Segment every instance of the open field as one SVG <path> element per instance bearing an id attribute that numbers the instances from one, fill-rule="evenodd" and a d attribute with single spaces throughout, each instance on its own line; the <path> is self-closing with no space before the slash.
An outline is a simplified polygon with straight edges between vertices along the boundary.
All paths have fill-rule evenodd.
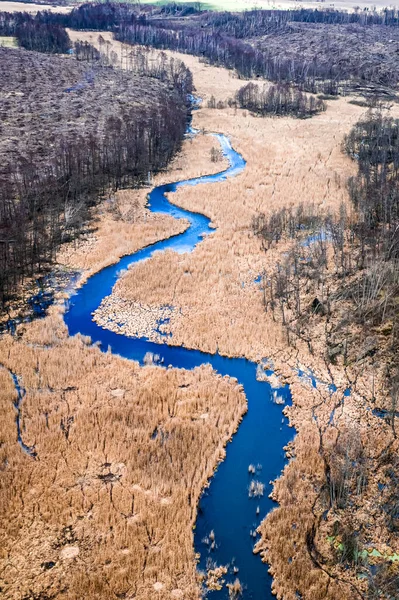
<path id="1" fill-rule="evenodd" d="M 0 36 L 0 47 L 10 47 L 12 48 L 17 46 L 17 41 L 15 37 L 9 36 Z"/>

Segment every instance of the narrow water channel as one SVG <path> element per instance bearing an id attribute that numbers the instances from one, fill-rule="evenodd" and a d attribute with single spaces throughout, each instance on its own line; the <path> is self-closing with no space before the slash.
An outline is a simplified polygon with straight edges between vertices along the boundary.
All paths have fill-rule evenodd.
<path id="1" fill-rule="evenodd" d="M 232 147 L 226 135 L 214 134 L 230 164 L 229 168 L 220 173 L 155 187 L 149 195 L 149 207 L 151 211 L 190 221 L 190 227 L 183 233 L 146 247 L 93 275 L 70 299 L 65 319 L 70 335 L 80 332 L 99 344 L 101 349 L 142 363 L 147 351 L 161 356 L 164 366 L 189 369 L 208 363 L 220 374 L 235 377 L 243 385 L 248 402 L 248 411 L 227 449 L 226 459 L 219 467 L 200 501 L 195 534 L 195 549 L 200 555 L 199 568 L 205 570 L 211 561 L 219 565 L 230 565 L 225 580 L 231 583 L 237 576 L 244 588 L 243 599 L 268 600 L 275 597 L 271 595 L 271 580 L 266 565 L 262 563 L 260 557 L 253 554 L 255 539 L 254 532 L 259 523 L 274 506 L 268 496 L 271 490 L 270 481 L 279 475 L 284 464 L 283 446 L 293 437 L 282 411 L 283 406 L 274 402 L 272 389 L 268 383 L 256 380 L 257 365 L 243 358 L 229 358 L 180 347 L 154 343 L 142 338 L 130 338 L 99 327 L 92 319 L 92 313 L 110 293 L 121 272 L 134 263 L 149 259 L 153 253 L 170 249 L 180 253 L 191 252 L 204 236 L 212 233 L 207 216 L 181 209 L 168 201 L 165 195 L 187 185 L 211 184 L 239 174 L 245 167 L 245 161 Z M 250 497 L 249 489 L 252 480 L 264 484 L 263 496 Z M 219 591 L 208 591 L 207 598 L 224 599 L 229 598 L 228 590 L 225 586 Z M 290 401 L 289 388 L 285 386 L 276 391 L 286 403 Z"/>

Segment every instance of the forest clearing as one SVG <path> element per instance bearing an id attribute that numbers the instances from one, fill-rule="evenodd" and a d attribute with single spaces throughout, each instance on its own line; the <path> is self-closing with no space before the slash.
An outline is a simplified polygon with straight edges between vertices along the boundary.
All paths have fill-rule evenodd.
<path id="1" fill-rule="evenodd" d="M 14 160 L 3 171 L 3 221 L 9 223 L 7 208 L 26 223 L 24 256 L 4 253 L 3 297 L 8 327 L 0 336 L 0 399 L 4 416 L 0 430 L 1 520 L 0 589 L 5 598 L 181 598 L 193 600 L 201 597 L 322 600 L 395 598 L 399 587 L 397 398 L 399 389 L 397 329 L 397 198 L 399 109 L 392 90 L 372 82 L 374 99 L 353 81 L 332 85 L 331 73 L 323 82 L 330 92 L 319 92 L 322 67 L 293 91 L 291 83 L 248 77 L 221 64 L 230 60 L 228 51 L 218 65 L 187 51 L 178 52 L 162 47 L 174 43 L 174 13 L 168 22 L 115 29 L 118 39 L 134 39 L 159 29 L 146 48 L 116 40 L 113 32 L 65 30 L 78 60 L 9 48 L 2 50 L 11 67 L 4 99 L 8 117 L 3 123 L 0 152 Z M 34 261 L 47 273 L 64 275 L 69 285 L 55 285 L 53 302 L 42 319 L 27 319 L 18 292 L 22 284 L 25 299 L 35 276 Z M 21 51 L 33 75 L 45 74 L 43 101 L 34 78 L 28 85 L 18 70 Z M 29 225 L 39 196 L 51 210 Z M 62 91 L 50 87 L 53 69 L 63 73 Z M 35 135 L 44 117 L 52 124 L 40 139 Z M 226 533 L 235 539 L 238 555 L 226 548 Z M 82 140 L 82 153 L 74 157 L 73 139 Z M 211 511 L 226 521 L 213 527 Z M 58 172 L 70 186 L 64 197 Z M 248 581 L 248 573 L 266 573 L 257 581 Z M 16 188 L 21 204 L 7 202 Z"/>

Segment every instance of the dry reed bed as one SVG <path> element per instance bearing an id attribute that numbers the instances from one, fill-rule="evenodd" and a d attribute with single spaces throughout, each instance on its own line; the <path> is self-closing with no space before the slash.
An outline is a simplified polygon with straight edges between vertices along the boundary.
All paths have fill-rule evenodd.
<path id="1" fill-rule="evenodd" d="M 235 178 L 219 183 L 180 189 L 169 198 L 183 208 L 202 212 L 210 218 L 218 230 L 186 257 L 168 251 L 134 268 L 115 285 L 112 303 L 113 320 L 109 325 L 113 329 L 120 320 L 117 309 L 118 301 L 126 311 L 127 303 L 131 302 L 132 322 L 137 320 L 133 306 L 146 304 L 156 309 L 165 304 L 177 307 L 166 330 L 174 334 L 168 343 L 193 347 L 212 352 L 217 350 L 228 355 L 243 355 L 257 360 L 286 345 L 280 326 L 264 313 L 261 293 L 253 281 L 269 265 L 274 265 L 279 256 L 271 253 L 265 258 L 259 240 L 252 235 L 251 222 L 254 215 L 288 205 L 307 202 L 337 209 L 341 203 L 347 201 L 346 178 L 355 172 L 353 163 L 340 152 L 343 138 L 363 111 L 341 99 L 330 103 L 327 112 L 312 119 L 301 121 L 288 118 L 264 119 L 251 116 L 245 111 L 230 109 L 203 109 L 194 113 L 194 126 L 209 131 L 222 131 L 230 136 L 235 149 L 248 161 L 244 172 Z M 212 96 L 224 102 L 244 83 L 225 69 L 206 65 L 194 57 L 184 55 L 184 61 L 193 73 L 197 94 L 205 101 Z M 124 56 L 129 49 L 108 35 L 107 39 L 119 57 Z M 76 36 L 95 43 L 98 34 L 72 32 Z M 98 314 L 102 323 L 109 319 L 110 311 L 106 304 Z M 128 320 L 118 331 L 127 334 L 134 331 L 134 324 Z M 167 55 L 182 59 L 183 55 L 167 51 Z"/>
<path id="2" fill-rule="evenodd" d="M 342 390 L 331 395 L 325 390 L 304 389 L 298 382 L 292 385 L 294 407 L 285 410 L 298 432 L 293 443 L 288 448 L 289 456 L 293 457 L 286 466 L 282 476 L 274 483 L 273 498 L 280 504 L 262 523 L 259 530 L 262 537 L 256 549 L 271 566 L 274 592 L 279 599 L 295 600 L 298 592 L 305 599 L 318 600 L 344 598 L 366 597 L 367 581 L 358 579 L 357 574 L 367 572 L 367 565 L 347 570 L 345 560 L 341 565 L 333 544 L 327 540 L 337 526 L 341 535 L 344 529 L 352 532 L 361 532 L 361 549 L 377 550 L 383 554 L 392 555 L 399 551 L 398 535 L 387 528 L 387 514 L 381 508 L 387 497 L 382 494 L 380 485 L 387 486 L 386 463 L 369 461 L 366 487 L 361 494 L 352 493 L 350 505 L 341 508 L 334 507 L 327 511 L 329 503 L 326 497 L 329 491 L 323 455 L 331 458 L 335 453 L 337 441 L 348 439 L 348 448 L 355 438 L 369 458 L 379 457 L 390 444 L 393 455 L 399 451 L 398 441 L 394 440 L 390 426 L 368 412 L 364 399 L 356 392 L 342 401 Z M 331 412 L 336 405 L 334 420 L 330 421 Z M 381 565 L 382 561 L 370 559 L 372 563 Z M 314 534 L 313 545 L 308 544 Z M 319 443 L 322 432 L 322 449 Z"/>
<path id="3" fill-rule="evenodd" d="M 256 277 L 279 259 L 279 254 L 272 251 L 265 256 L 259 240 L 253 235 L 251 225 L 253 216 L 287 205 L 308 202 L 334 209 L 348 200 L 344 181 L 353 171 L 353 164 L 341 154 L 341 141 L 360 114 L 359 108 L 340 100 L 331 103 L 326 113 L 309 120 L 297 121 L 290 119 L 259 119 L 242 111 L 204 109 L 194 114 L 194 125 L 209 130 L 227 132 L 236 148 L 247 161 L 245 171 L 236 177 L 223 182 L 190 188 L 181 188 L 169 198 L 183 208 L 200 211 L 210 217 L 217 229 L 215 233 L 207 238 L 190 255 L 182 256 L 169 251 L 155 257 L 143 264 L 135 265 L 114 287 L 114 301 L 142 303 L 158 306 L 165 304 L 177 307 L 168 327 L 174 336 L 167 342 L 178 345 L 183 344 L 212 352 L 217 350 L 229 355 L 244 355 L 255 360 L 270 354 L 271 350 L 284 348 L 286 343 L 279 324 L 275 324 L 263 308 L 260 287 L 254 283 Z M 213 68 L 199 64 L 200 78 L 193 69 L 195 84 L 200 95 L 205 97 L 205 74 Z M 115 321 L 121 321 L 116 311 Z M 124 331 L 129 331 L 128 320 Z"/>
<path id="4" fill-rule="evenodd" d="M 293 407 L 287 411 L 299 434 L 288 450 L 295 460 L 290 461 L 274 488 L 274 498 L 281 504 L 263 523 L 260 529 L 262 539 L 257 548 L 271 565 L 274 581 L 273 588 L 279 598 L 295 600 L 298 591 L 305 600 L 348 598 L 357 594 L 355 587 L 363 591 L 367 583 L 358 581 L 355 568 L 348 571 L 337 564 L 334 548 L 327 541 L 336 520 L 355 531 L 366 525 L 365 541 L 370 546 L 392 554 L 399 549 L 397 536 L 389 533 L 381 505 L 380 483 L 384 481 L 383 468 L 368 472 L 368 486 L 350 509 L 330 511 L 325 522 L 319 521 L 326 508 L 320 496 L 326 479 L 323 452 L 334 453 L 334 445 L 339 437 L 352 433 L 373 456 L 383 451 L 387 444 L 397 445 L 387 425 L 370 412 L 372 370 L 326 366 L 324 361 L 325 347 L 320 323 L 315 329 L 313 343 L 315 354 L 311 357 L 305 344 L 298 342 L 295 348 L 289 348 L 281 327 L 262 306 L 262 293 L 254 281 L 259 274 L 274 266 L 287 247 L 283 244 L 265 254 L 251 230 L 252 217 L 259 212 L 268 212 L 283 206 L 311 203 L 333 211 L 348 200 L 345 183 L 348 176 L 354 173 L 355 167 L 341 151 L 343 137 L 360 117 L 362 110 L 341 99 L 329 103 L 327 112 L 311 120 L 261 119 L 230 109 L 216 110 L 204 109 L 195 114 L 194 125 L 206 130 L 221 131 L 230 135 L 234 146 L 247 160 L 246 170 L 234 179 L 218 184 L 178 190 L 170 199 L 184 208 L 198 210 L 211 218 L 218 230 L 187 256 L 167 252 L 133 268 L 116 284 L 111 298 L 115 321 L 119 321 L 118 302 L 123 303 L 124 317 L 136 303 L 145 303 L 155 309 L 167 304 L 175 308 L 166 330 L 173 334 L 168 343 L 257 359 L 272 355 L 276 369 L 291 383 Z M 224 70 L 206 66 L 194 58 L 184 57 L 193 74 L 198 94 L 205 99 L 212 96 L 225 101 L 237 83 Z M 318 386 L 317 392 L 296 377 L 295 369 L 304 365 L 311 368 L 320 380 L 335 383 L 339 390 L 331 395 L 326 386 Z M 327 563 L 322 568 L 306 543 L 315 524 L 314 546 Z M 352 386 L 352 395 L 341 401 L 347 384 Z M 129 334 L 129 317 L 119 331 Z M 377 380 L 374 391 L 381 397 L 383 390 Z M 319 448 L 321 435 L 326 449 Z"/>
<path id="5" fill-rule="evenodd" d="M 140 368 L 135 363 L 101 352 L 79 336 L 69 338 L 58 306 L 53 306 L 46 318 L 19 327 L 17 339 L 4 335 L 0 340 L 0 394 L 2 410 L 0 463 L 3 471 L 1 486 L 2 519 L 1 586 L 5 598 L 56 596 L 64 592 L 69 598 L 122 597 L 151 598 L 160 594 L 166 598 L 199 598 L 192 534 L 199 494 L 224 454 L 224 445 L 233 433 L 246 409 L 245 395 L 235 381 L 216 375 L 207 365 L 190 372 L 152 367 Z M 98 208 L 98 229 L 93 237 L 64 249 L 61 258 L 69 269 L 85 269 L 82 280 L 97 270 L 144 245 L 184 230 L 187 222 L 152 214 L 144 208 L 147 190 L 126 190 Z M 226 161 L 210 163 L 210 152 L 215 143 L 212 137 L 200 136 L 194 140 L 187 140 L 171 171 L 157 176 L 156 184 L 185 177 L 192 177 L 226 168 Z M 36 461 L 23 452 L 18 443 L 13 405 L 16 395 L 10 372 L 16 372 L 27 392 L 22 404 L 21 415 L 24 442 L 35 447 L 38 457 Z M 195 162 L 189 158 L 193 150 L 202 158 Z"/>
<path id="6" fill-rule="evenodd" d="M 3 598 L 55 597 L 62 593 L 71 598 L 154 598 L 158 589 L 163 598 L 199 598 L 191 529 L 196 518 L 196 506 L 201 490 L 224 455 L 224 445 L 233 433 L 246 409 L 245 396 L 236 381 L 216 375 L 208 365 L 191 371 L 141 367 L 135 363 L 101 352 L 79 336 L 70 339 L 55 306 L 46 320 L 27 325 L 22 341 L 5 335 L 0 341 L 1 367 L 0 371 L 1 433 L 1 465 L 2 542 L 0 577 Z M 21 412 L 24 442 L 35 447 L 38 457 L 36 461 L 23 452 L 17 442 L 13 400 L 16 396 L 8 370 L 17 373 L 26 391 Z"/>
<path id="7" fill-rule="evenodd" d="M 288 376 L 287 369 L 298 367 L 298 356 L 305 356 L 306 350 L 298 343 L 296 356 L 292 355 L 284 370 L 290 383 L 295 405 L 285 411 L 298 432 L 294 444 L 288 448 L 288 456 L 295 458 L 286 467 L 282 477 L 274 484 L 273 497 L 280 505 L 263 522 L 259 530 L 263 538 L 256 548 L 269 564 L 274 577 L 273 588 L 278 598 L 294 600 L 298 591 L 304 599 L 368 598 L 376 587 L 381 589 L 381 598 L 390 598 L 393 589 L 397 590 L 399 571 L 395 557 L 399 552 L 398 526 L 394 504 L 397 493 L 397 481 L 399 443 L 392 422 L 392 395 L 386 384 L 386 369 L 392 359 L 391 337 L 381 341 L 378 356 L 363 356 L 366 337 L 377 332 L 369 329 L 362 332 L 352 324 L 348 337 L 354 346 L 347 367 L 339 359 L 336 366 L 325 364 L 324 369 L 317 369 L 316 376 L 325 379 L 327 370 L 340 389 L 332 394 L 326 385 L 318 383 L 317 390 L 312 389 L 309 380 L 307 388 L 292 374 Z M 343 322 L 351 306 L 341 301 L 328 320 L 318 315 L 308 317 L 314 355 L 307 361 L 321 367 L 323 358 L 327 356 L 327 332 Z M 346 551 L 351 543 L 358 544 L 360 557 L 345 558 L 341 543 Z M 301 296 L 302 306 L 311 305 L 315 290 Z M 352 388 L 350 396 L 343 396 L 345 383 Z M 345 495 L 339 503 L 332 500 L 335 493 Z M 377 551 L 380 555 L 364 557 L 364 551 Z M 387 418 L 381 418 L 376 407 L 386 410 Z"/>
<path id="8" fill-rule="evenodd" d="M 223 442 L 234 430 L 245 408 L 242 392 L 204 367 L 191 373 L 138 368 L 131 363 L 88 347 L 78 338 L 67 340 L 55 307 L 47 319 L 47 331 L 39 324 L 28 325 L 21 342 L 7 338 L 0 343 L 4 364 L 22 374 L 28 393 L 23 406 L 25 444 L 35 444 L 41 461 L 33 463 L 13 442 L 11 484 L 6 485 L 12 518 L 5 523 L 15 552 L 5 559 L 8 580 L 15 578 L 13 560 L 21 561 L 23 585 L 39 585 L 38 573 L 44 586 L 60 587 L 71 580 L 71 597 L 111 597 L 116 590 L 141 597 L 197 597 L 191 527 L 195 519 L 195 502 L 201 487 L 221 455 Z M 330 380 L 320 351 L 312 358 L 305 347 L 287 348 L 282 328 L 262 308 L 262 293 L 252 279 L 277 261 L 284 246 L 265 254 L 250 228 L 252 216 L 290 203 L 311 202 L 338 209 L 341 200 L 346 201 L 345 179 L 354 167 L 340 152 L 341 139 L 362 112 L 342 99 L 330 104 L 326 113 L 309 121 L 263 120 L 230 110 L 196 112 L 194 126 L 228 133 L 249 164 L 243 174 L 229 182 L 179 190 L 172 201 L 208 215 L 219 229 L 186 257 L 168 252 L 136 266 L 116 285 L 112 298 L 157 308 L 167 303 L 182 311 L 180 317 L 171 316 L 172 343 L 256 358 L 273 355 L 276 370 L 291 382 L 294 404 L 288 415 L 299 432 L 289 452 L 295 456 L 276 485 L 274 495 L 281 505 L 262 523 L 259 550 L 272 566 L 275 590 L 280 598 L 294 599 L 298 590 L 304 599 L 352 597 L 353 588 L 324 574 L 309 556 L 305 537 L 321 510 L 316 501 L 323 475 L 318 428 L 328 427 L 331 413 L 349 378 L 357 375 L 332 366 L 331 373 L 340 390 L 332 396 L 322 389 L 318 393 L 294 376 L 300 359 L 322 379 Z M 357 422 L 363 442 L 378 451 L 390 432 L 365 409 L 363 396 L 369 398 L 369 372 L 356 381 L 356 392 L 336 410 L 334 424 L 325 436 L 327 446 L 340 431 Z M 243 82 L 233 79 L 227 71 L 207 66 L 185 55 L 200 96 L 226 100 Z M 12 443 L 9 375 L 0 371 L 5 387 L 5 439 Z M 372 504 L 377 479 L 351 518 L 359 519 Z M 314 541 L 325 556 L 332 550 L 325 542 L 330 519 Z M 370 535 L 387 534 L 379 515 L 369 510 L 375 526 Z M 175 469 L 182 463 L 187 474 L 182 485 Z M 60 531 L 58 512 L 72 529 Z M 186 178 L 186 165 L 181 173 L 174 173 L 170 180 Z M 49 572 L 39 565 L 58 558 Z M 173 470 L 167 462 L 166 450 L 172 458 Z M 110 587 L 103 587 L 106 569 Z M 87 578 L 85 559 L 92 565 Z M 196 490 L 188 501 L 188 489 Z M 44 482 L 36 494 L 37 481 Z M 48 457 L 48 469 L 41 462 Z M 16 514 L 23 501 L 24 511 Z"/>

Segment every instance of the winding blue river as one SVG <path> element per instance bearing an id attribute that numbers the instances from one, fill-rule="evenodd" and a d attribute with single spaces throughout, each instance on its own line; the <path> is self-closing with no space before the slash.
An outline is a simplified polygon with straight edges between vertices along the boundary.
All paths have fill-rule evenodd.
<path id="1" fill-rule="evenodd" d="M 141 362 L 148 351 L 161 356 L 165 365 L 189 369 L 208 363 L 220 374 L 235 377 L 243 385 L 248 402 L 248 411 L 232 441 L 227 447 L 227 454 L 201 498 L 195 532 L 195 550 L 200 553 L 199 569 L 205 569 L 211 560 L 218 565 L 230 565 L 225 581 L 232 582 L 238 577 L 244 589 L 243 599 L 271 600 L 271 580 L 266 565 L 253 552 L 253 546 L 256 541 L 254 531 L 264 517 L 274 506 L 268 496 L 271 490 L 270 481 L 279 475 L 284 464 L 283 447 L 292 437 L 280 405 L 273 402 L 273 393 L 269 384 L 256 379 L 256 365 L 244 358 L 229 358 L 180 347 L 154 343 L 142 338 L 130 338 L 99 327 L 92 319 L 92 313 L 111 291 L 121 272 L 134 263 L 149 259 L 155 252 L 170 249 L 180 253 L 193 251 L 202 238 L 213 231 L 209 226 L 209 219 L 203 215 L 184 210 L 166 200 L 165 193 L 174 192 L 180 187 L 219 182 L 238 174 L 245 168 L 245 160 L 232 148 L 227 136 L 216 134 L 224 155 L 228 158 L 230 165 L 228 169 L 220 173 L 155 187 L 149 195 L 149 207 L 151 211 L 189 220 L 190 226 L 185 232 L 146 247 L 93 275 L 70 299 L 65 319 L 70 335 L 80 333 L 87 335 L 105 351 L 110 347 L 113 353 Z M 265 484 L 263 496 L 249 497 L 249 487 L 252 480 Z M 230 596 L 225 586 L 219 591 L 209 591 L 206 597 L 226 599 Z M 285 386 L 277 391 L 287 404 L 290 400 L 289 387 Z"/>

